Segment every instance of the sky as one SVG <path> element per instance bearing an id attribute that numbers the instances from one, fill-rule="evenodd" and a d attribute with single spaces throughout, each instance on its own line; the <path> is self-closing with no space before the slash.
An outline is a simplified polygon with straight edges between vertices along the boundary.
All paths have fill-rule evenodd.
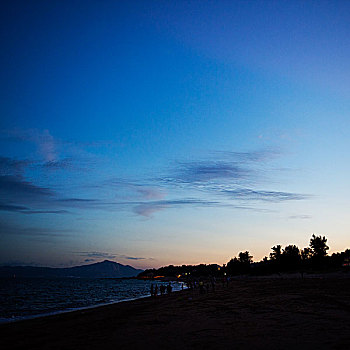
<path id="1" fill-rule="evenodd" d="M 312 234 L 327 236 L 330 253 L 349 249 L 350 165 L 350 1 L 344 1 L 73 1 L 13 1 L 0 2 L 0 264 L 64 267 L 96 262 L 108 259 L 139 268 L 158 267 L 171 264 L 225 263 L 242 251 L 248 250 L 256 262 L 269 254 L 272 246 L 294 244 L 302 248 L 308 246 Z"/>

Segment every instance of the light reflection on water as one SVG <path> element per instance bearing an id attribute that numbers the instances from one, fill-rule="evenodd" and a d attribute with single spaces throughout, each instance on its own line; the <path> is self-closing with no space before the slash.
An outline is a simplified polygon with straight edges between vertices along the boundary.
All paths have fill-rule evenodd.
<path id="1" fill-rule="evenodd" d="M 4 322 L 46 314 L 50 314 L 65 311 L 121 301 L 149 296 L 151 283 L 156 284 L 169 284 L 165 282 L 155 281 L 111 279 L 62 278 L 54 278 L 50 279 L 44 278 L 17 278 L 15 279 L 0 279 L 0 322 Z M 181 284 L 177 282 L 171 282 L 174 291 L 181 289 Z"/>

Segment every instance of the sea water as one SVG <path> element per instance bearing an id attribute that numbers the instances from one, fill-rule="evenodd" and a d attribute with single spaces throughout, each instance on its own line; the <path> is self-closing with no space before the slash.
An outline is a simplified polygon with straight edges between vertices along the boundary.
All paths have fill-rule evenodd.
<path id="1" fill-rule="evenodd" d="M 159 281 L 155 281 L 131 279 L 99 279 L 77 278 L 13 278 L 11 279 L 0 279 L 0 322 L 6 322 L 69 311 L 140 298 L 145 297 L 150 295 L 150 291 L 151 283 L 160 285 L 169 283 Z M 174 291 L 182 289 L 181 283 L 177 282 L 171 282 Z"/>

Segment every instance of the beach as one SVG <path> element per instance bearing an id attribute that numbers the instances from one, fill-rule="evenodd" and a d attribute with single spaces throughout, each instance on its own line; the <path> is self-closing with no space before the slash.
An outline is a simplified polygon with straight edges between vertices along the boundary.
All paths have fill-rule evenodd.
<path id="1" fill-rule="evenodd" d="M 8 349 L 195 349 L 350 349 L 350 278 L 249 278 L 233 279 L 228 287 L 218 283 L 215 292 L 200 294 L 198 290 L 186 290 L 155 298 L 146 298 L 50 316 L 0 325 L 0 341 Z"/>

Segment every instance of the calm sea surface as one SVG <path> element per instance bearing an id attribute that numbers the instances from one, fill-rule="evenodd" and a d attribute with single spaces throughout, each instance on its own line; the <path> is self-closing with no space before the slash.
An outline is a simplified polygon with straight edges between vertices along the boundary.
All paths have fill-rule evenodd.
<path id="1" fill-rule="evenodd" d="M 83 308 L 144 297 L 150 295 L 150 284 L 156 282 L 137 280 L 106 279 L 64 278 L 54 278 L 50 279 L 44 278 L 24 278 L 22 279 L 0 279 L 0 322 L 6 322 L 43 315 L 51 314 Z M 176 282 L 171 282 L 174 291 L 181 289 L 181 284 Z M 156 281 L 158 285 L 168 283 Z"/>

